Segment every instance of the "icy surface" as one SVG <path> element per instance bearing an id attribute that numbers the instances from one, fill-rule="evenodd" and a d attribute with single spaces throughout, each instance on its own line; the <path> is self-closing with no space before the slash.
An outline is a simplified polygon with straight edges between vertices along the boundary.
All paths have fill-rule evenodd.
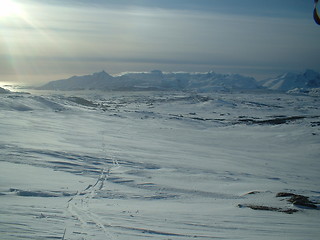
<path id="1" fill-rule="evenodd" d="M 121 240 L 164 239 L 317 239 L 319 235 L 320 214 L 318 209 L 305 209 L 275 198 L 276 192 L 285 191 L 305 195 L 316 202 L 320 201 L 319 178 L 320 109 L 319 98 L 281 94 L 256 94 L 234 93 L 196 94 L 177 92 L 36 92 L 29 94 L 2 94 L 0 104 L 1 137 L 0 142 L 0 239 L 117 239 Z M 274 207 L 290 207 L 300 211 L 293 214 L 254 210 L 238 206 L 258 204 Z M 252 191 L 259 191 L 258 194 L 245 194 Z"/>

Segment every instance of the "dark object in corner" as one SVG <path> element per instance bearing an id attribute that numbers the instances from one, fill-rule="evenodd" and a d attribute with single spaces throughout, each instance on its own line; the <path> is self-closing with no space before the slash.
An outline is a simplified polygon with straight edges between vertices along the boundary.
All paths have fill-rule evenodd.
<path id="1" fill-rule="evenodd" d="M 313 17 L 315 22 L 319 25 L 320 25 L 320 17 L 318 13 L 317 8 L 318 0 L 314 0 L 315 4 L 314 6 Z"/>

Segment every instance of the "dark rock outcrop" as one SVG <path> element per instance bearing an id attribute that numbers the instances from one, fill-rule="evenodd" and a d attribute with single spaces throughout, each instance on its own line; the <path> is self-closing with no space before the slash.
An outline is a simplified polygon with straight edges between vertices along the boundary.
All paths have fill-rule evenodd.
<path id="1" fill-rule="evenodd" d="M 277 194 L 276 197 L 291 197 L 286 201 L 293 203 L 294 205 L 301 206 L 309 208 L 317 209 L 317 206 L 315 202 L 310 201 L 308 197 L 301 195 L 294 194 L 292 193 L 281 192 Z"/>
<path id="2" fill-rule="evenodd" d="M 238 207 L 243 208 L 243 207 L 247 207 L 254 210 L 258 210 L 271 211 L 280 212 L 284 213 L 291 214 L 295 212 L 297 212 L 300 210 L 289 208 L 279 208 L 267 206 L 262 205 L 246 204 L 239 204 Z"/>
<path id="3" fill-rule="evenodd" d="M 240 208 L 249 208 L 255 210 L 269 211 L 280 212 L 288 214 L 293 214 L 293 213 L 301 211 L 300 207 L 310 209 L 318 209 L 317 203 L 309 200 L 309 197 L 292 193 L 290 192 L 278 192 L 275 197 L 278 198 L 286 198 L 287 202 L 294 204 L 292 205 L 299 208 L 291 208 L 286 206 L 280 207 L 276 206 L 278 205 L 272 206 L 268 206 L 268 204 L 250 204 L 252 203 L 244 204 L 238 204 L 239 209 Z M 244 196 L 255 195 L 261 193 L 263 193 L 259 191 L 251 191 L 243 195 Z M 281 206 L 281 202 L 278 204 Z M 280 201 L 284 200 L 280 199 Z M 263 192 L 266 193 L 268 192 Z"/>

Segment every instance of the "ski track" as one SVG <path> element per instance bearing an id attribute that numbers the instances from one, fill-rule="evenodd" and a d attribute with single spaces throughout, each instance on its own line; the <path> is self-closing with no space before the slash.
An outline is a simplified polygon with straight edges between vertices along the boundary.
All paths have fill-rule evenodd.
<path id="1" fill-rule="evenodd" d="M 118 166 L 118 162 L 113 160 L 113 166 L 106 171 L 104 168 L 101 172 L 101 174 L 94 185 L 89 185 L 87 188 L 73 196 L 68 200 L 67 209 L 71 216 L 75 218 L 81 223 L 81 231 L 76 235 L 87 235 L 82 239 L 90 238 L 89 233 L 85 230 L 89 228 L 92 232 L 92 226 L 93 224 L 98 231 L 102 231 L 106 238 L 113 240 L 114 238 L 108 231 L 104 224 L 100 220 L 99 216 L 93 213 L 89 210 L 86 210 L 90 207 L 90 202 L 94 196 L 97 192 L 102 190 L 107 179 L 112 169 Z M 67 226 L 64 236 L 65 239 L 73 239 L 72 236 L 75 232 L 70 232 Z"/>

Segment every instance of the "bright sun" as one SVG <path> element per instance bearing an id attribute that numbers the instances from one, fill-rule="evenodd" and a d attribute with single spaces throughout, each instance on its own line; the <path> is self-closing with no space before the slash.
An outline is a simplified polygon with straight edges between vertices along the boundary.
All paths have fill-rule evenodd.
<path id="1" fill-rule="evenodd" d="M 2 17 L 15 16 L 20 15 L 21 10 L 20 9 L 18 5 L 13 1 L 11 0 L 0 0 L 0 18 Z"/>

